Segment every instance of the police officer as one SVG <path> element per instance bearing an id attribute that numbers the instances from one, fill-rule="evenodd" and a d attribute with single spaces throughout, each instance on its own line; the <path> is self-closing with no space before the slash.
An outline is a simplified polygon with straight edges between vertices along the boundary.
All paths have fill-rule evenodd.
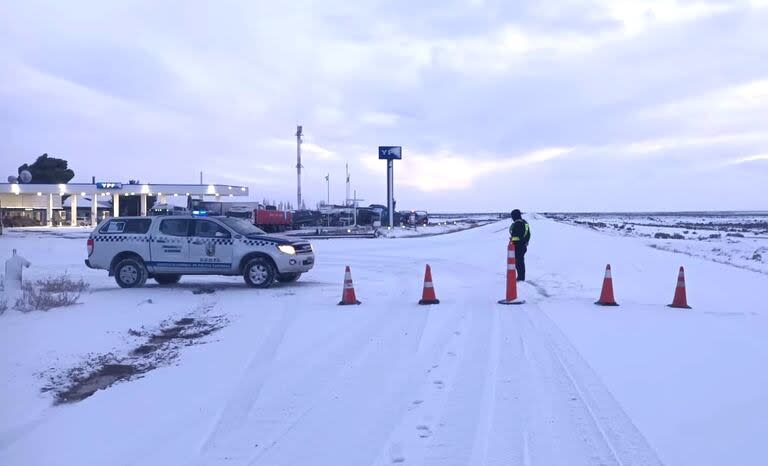
<path id="1" fill-rule="evenodd" d="M 515 255 L 517 275 L 517 281 L 525 281 L 525 263 L 524 258 L 530 238 L 530 227 L 527 221 L 522 218 L 520 209 L 516 209 L 511 212 L 511 216 L 513 222 L 509 229 L 511 240 L 514 244 L 515 248 Z"/>

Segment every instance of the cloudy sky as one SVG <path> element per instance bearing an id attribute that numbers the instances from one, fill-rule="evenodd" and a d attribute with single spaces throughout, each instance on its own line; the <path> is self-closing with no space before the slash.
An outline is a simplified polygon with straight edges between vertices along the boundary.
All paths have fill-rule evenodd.
<path id="1" fill-rule="evenodd" d="M 398 207 L 435 211 L 546 210 L 555 211 L 768 209 L 768 1 L 627 0 L 505 1 L 498 0 L 150 1 L 107 2 L 10 0 L 0 4 L 0 173 L 4 177 L 43 152 L 67 159 L 81 181 L 139 179 L 146 182 L 197 182 L 200 169 L 208 182 L 248 185 L 254 197 L 295 201 L 295 125 L 302 124 L 305 130 L 303 187 L 308 206 L 326 198 L 325 174 L 331 173 L 331 202 L 344 200 L 344 165 L 349 162 L 353 186 L 366 204 L 386 202 L 385 162 L 377 160 L 377 145 L 403 145 L 403 160 L 394 164 Z"/>

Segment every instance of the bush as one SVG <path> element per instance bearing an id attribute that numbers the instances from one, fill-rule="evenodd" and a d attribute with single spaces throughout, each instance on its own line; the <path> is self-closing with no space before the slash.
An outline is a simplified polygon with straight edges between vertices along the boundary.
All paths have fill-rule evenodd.
<path id="1" fill-rule="evenodd" d="M 68 306 L 76 304 L 81 294 L 88 288 L 88 284 L 81 279 L 76 281 L 71 279 L 68 275 L 64 274 L 57 277 L 50 277 L 39 280 L 33 283 L 25 282 L 22 286 L 21 296 L 16 301 L 14 308 L 22 312 L 29 312 L 38 310 L 43 311 L 47 311 L 54 308 Z"/>
<path id="2" fill-rule="evenodd" d="M 62 293 L 66 292 L 75 293 L 81 293 L 87 290 L 89 286 L 83 279 L 73 280 L 65 273 L 57 277 L 50 277 L 36 281 L 37 287 L 42 291 L 52 293 Z"/>
<path id="3" fill-rule="evenodd" d="M 8 308 L 6 299 L 0 297 L 0 315 L 2 315 Z"/>

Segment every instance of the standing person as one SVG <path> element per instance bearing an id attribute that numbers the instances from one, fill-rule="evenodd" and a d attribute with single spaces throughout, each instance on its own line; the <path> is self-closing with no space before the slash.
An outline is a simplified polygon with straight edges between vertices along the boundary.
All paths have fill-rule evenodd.
<path id="1" fill-rule="evenodd" d="M 511 216 L 513 222 L 509 229 L 511 240 L 514 244 L 515 248 L 515 254 L 517 277 L 517 281 L 525 281 L 525 275 L 526 271 L 524 258 L 527 251 L 527 247 L 530 239 L 530 227 L 527 221 L 523 219 L 519 209 L 516 209 L 511 212 Z"/>

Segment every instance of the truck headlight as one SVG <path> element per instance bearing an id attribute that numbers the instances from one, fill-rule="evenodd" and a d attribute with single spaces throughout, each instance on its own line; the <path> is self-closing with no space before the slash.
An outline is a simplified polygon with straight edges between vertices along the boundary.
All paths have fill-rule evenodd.
<path id="1" fill-rule="evenodd" d="M 278 245 L 278 249 L 285 254 L 294 255 L 296 254 L 295 248 L 291 245 Z"/>

